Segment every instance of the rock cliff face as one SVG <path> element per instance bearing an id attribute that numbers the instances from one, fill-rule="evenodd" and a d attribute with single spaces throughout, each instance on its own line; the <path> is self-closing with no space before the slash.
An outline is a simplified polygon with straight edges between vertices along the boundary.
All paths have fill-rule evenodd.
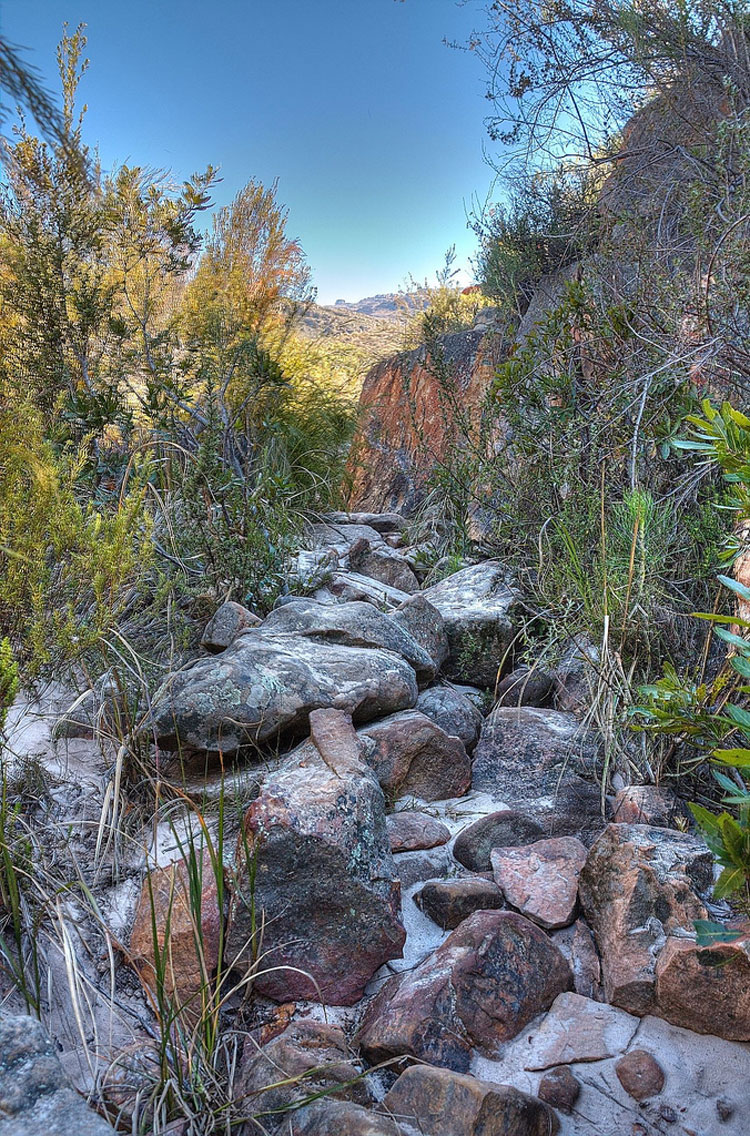
<path id="1" fill-rule="evenodd" d="M 430 474 L 465 434 L 479 424 L 498 365 L 523 344 L 533 327 L 562 300 L 566 284 L 581 271 L 576 263 L 540 280 L 525 315 L 510 340 L 494 309 L 483 309 L 473 328 L 441 337 L 433 353 L 424 347 L 386 359 L 372 367 L 365 379 L 360 401 L 363 419 L 350 464 L 352 508 L 409 513 L 418 505 Z M 497 436 L 498 449 L 506 439 Z M 502 431 L 502 424 L 495 424 L 494 431 Z"/>
<path id="2" fill-rule="evenodd" d="M 399 354 L 374 366 L 366 376 L 361 397 L 363 424 L 350 469 L 353 480 L 351 500 L 362 509 L 410 511 L 417 503 L 429 472 L 442 460 L 460 428 L 462 419 L 475 423 L 499 362 L 506 356 L 508 346 L 498 325 L 487 321 L 469 330 L 441 337 L 436 354 L 423 348 Z"/>

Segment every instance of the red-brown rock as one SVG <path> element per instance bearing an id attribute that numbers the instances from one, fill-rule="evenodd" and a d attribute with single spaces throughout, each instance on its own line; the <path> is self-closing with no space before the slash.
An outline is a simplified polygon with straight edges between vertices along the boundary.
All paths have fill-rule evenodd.
<path id="1" fill-rule="evenodd" d="M 542 829 L 536 821 L 514 810 L 505 809 L 487 815 L 474 822 L 461 831 L 454 842 L 453 852 L 456 859 L 471 871 L 482 872 L 492 870 L 491 853 L 493 848 L 518 846 L 531 843 L 545 835 Z"/>
<path id="2" fill-rule="evenodd" d="M 439 1068 L 419 1064 L 405 1070 L 384 1098 L 382 1108 L 391 1116 L 430 1136 L 553 1136 L 559 1130 L 554 1113 L 541 1101 L 511 1087 L 481 1080 Z"/>
<path id="3" fill-rule="evenodd" d="M 448 735 L 431 719 L 417 710 L 407 710 L 383 719 L 362 729 L 359 734 L 369 742 L 364 754 L 388 799 L 394 800 L 407 795 L 415 796 L 427 802 L 461 796 L 466 792 L 471 780 L 471 763 L 465 748 L 459 738 Z"/>
<path id="4" fill-rule="evenodd" d="M 226 952 L 227 962 L 240 970 L 254 968 L 253 948 L 263 950 L 263 972 L 254 979 L 254 990 L 278 1001 L 304 998 L 349 1006 L 359 999 L 373 973 L 388 959 L 401 956 L 405 935 L 400 919 L 400 898 L 385 821 L 385 801 L 374 776 L 362 759 L 362 744 L 346 714 L 328 710 L 310 714 L 312 739 L 297 749 L 278 771 L 270 774 L 247 812 L 238 843 L 236 879 L 231 906 Z M 262 943 L 253 940 L 253 927 L 263 926 Z"/>
<path id="5" fill-rule="evenodd" d="M 538 1088 L 538 1095 L 540 1099 L 555 1108 L 567 1113 L 571 1112 L 581 1092 L 581 1085 L 568 1066 L 559 1066 L 546 1073 L 540 1080 Z"/>
<path id="6" fill-rule="evenodd" d="M 350 1054 L 343 1031 L 339 1027 L 315 1021 L 301 1020 L 292 1023 L 277 1037 L 260 1049 L 246 1039 L 241 1062 L 235 1078 L 234 1091 L 235 1098 L 243 1101 L 243 1108 L 257 1117 L 269 1132 L 285 1123 L 283 1113 L 278 1112 L 321 1092 L 331 1093 L 365 1105 L 370 1101 L 370 1094 L 361 1078 L 362 1068 Z M 261 1131 L 254 1126 L 248 1126 L 248 1133 Z"/>
<path id="7" fill-rule="evenodd" d="M 750 1041 L 750 937 L 702 948 L 693 941 L 682 938 L 670 937 L 660 953 L 656 966 L 656 1013 L 671 1023 L 698 1033 L 711 1034 L 733 1041 Z"/>
<path id="8" fill-rule="evenodd" d="M 358 506 L 375 511 L 409 509 L 414 506 L 435 464 L 442 460 L 455 439 L 459 421 L 446 405 L 438 370 L 423 348 L 377 363 L 366 375 L 361 396 L 362 429 L 353 446 L 350 468 L 353 484 L 351 498 Z M 505 351 L 502 337 L 483 327 L 441 339 L 442 367 L 450 370 L 452 385 L 468 418 L 478 420 L 483 400 Z"/>
<path id="9" fill-rule="evenodd" d="M 509 904 L 546 929 L 555 929 L 569 925 L 573 920 L 577 903 L 578 878 L 588 855 L 584 846 L 576 837 L 557 837 L 514 848 L 496 848 L 490 853 L 495 880 Z"/>
<path id="10" fill-rule="evenodd" d="M 156 996 L 158 986 L 155 946 L 164 962 L 163 993 L 186 1024 L 194 1022 L 201 1016 L 203 995 L 210 992 L 210 984 L 218 965 L 223 919 L 219 906 L 217 881 L 209 852 L 197 853 L 194 865 L 183 859 L 149 873 L 144 883 L 134 917 L 130 943 L 130 957 L 142 980 Z M 197 890 L 192 886 L 191 875 L 199 882 Z M 154 925 L 156 929 L 156 945 L 154 941 Z"/>
<path id="11" fill-rule="evenodd" d="M 535 1015 L 548 1008 L 558 994 L 572 986 L 572 976 L 567 962 L 541 929 L 518 914 L 501 911 L 479 911 L 464 921 L 433 954 L 413 970 L 389 980 L 368 1008 L 357 1038 L 364 1054 L 371 1062 L 406 1055 L 461 1072 L 467 1071 L 473 1046 L 493 1053 L 498 1044 L 515 1036 Z"/>
<path id="12" fill-rule="evenodd" d="M 390 814 L 387 818 L 387 827 L 392 851 L 396 853 L 409 851 L 426 850 L 446 844 L 450 839 L 450 830 L 435 818 L 420 812 L 408 810 Z"/>
<path id="13" fill-rule="evenodd" d="M 498 909 L 504 906 L 503 895 L 499 887 L 491 881 L 475 877 L 427 881 L 421 890 L 413 897 L 417 906 L 437 924 L 444 929 L 453 929 L 476 911 Z"/>
<path id="14" fill-rule="evenodd" d="M 579 881 L 579 893 L 586 917 L 594 932 L 601 957 L 605 993 L 608 1001 L 634 1014 L 658 1013 L 656 993 L 656 958 L 667 936 L 680 929 L 685 932 L 692 931 L 694 920 L 705 918 L 706 912 L 698 893 L 709 890 L 713 875 L 713 857 L 704 843 L 696 837 L 668 829 L 639 825 L 610 824 L 591 848 Z"/>
<path id="15" fill-rule="evenodd" d="M 664 1071 L 652 1055 L 641 1049 L 633 1049 L 617 1061 L 615 1065 L 615 1072 L 622 1086 L 631 1097 L 639 1102 L 657 1095 L 662 1091 L 665 1081 Z"/>
<path id="16" fill-rule="evenodd" d="M 674 793 L 663 787 L 651 785 L 634 785 L 621 789 L 616 794 L 612 809 L 612 820 L 617 823 L 632 824 L 646 824 L 661 827 L 670 827 L 676 818 L 686 816 L 686 811 Z"/>

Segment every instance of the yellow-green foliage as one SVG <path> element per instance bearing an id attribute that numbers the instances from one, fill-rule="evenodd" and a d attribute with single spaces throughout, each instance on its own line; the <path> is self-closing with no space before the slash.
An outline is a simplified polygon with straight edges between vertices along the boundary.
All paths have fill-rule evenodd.
<path id="1" fill-rule="evenodd" d="M 405 332 L 405 345 L 407 349 L 415 348 L 437 335 L 447 334 L 467 329 L 472 326 L 478 312 L 483 308 L 493 304 L 493 300 L 479 292 L 464 293 L 461 289 L 446 284 L 442 284 L 437 287 L 428 289 L 428 305 L 426 310 L 412 317 Z"/>
<path id="2" fill-rule="evenodd" d="M 144 510 L 143 491 L 136 489 L 106 513 L 99 512 L 90 504 L 82 505 L 76 497 L 75 482 L 83 461 L 82 453 L 60 458 L 43 436 L 39 413 L 27 403 L 0 400 L 0 628 L 18 643 L 34 671 L 62 656 L 74 657 L 91 645 L 114 623 L 129 598 L 130 588 L 149 566 L 149 522 Z"/>

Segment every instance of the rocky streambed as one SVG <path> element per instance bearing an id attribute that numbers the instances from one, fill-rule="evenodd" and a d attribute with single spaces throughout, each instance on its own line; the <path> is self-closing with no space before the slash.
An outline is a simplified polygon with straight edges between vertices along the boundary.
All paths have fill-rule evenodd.
<path id="1" fill-rule="evenodd" d="M 191 1037 L 211 1022 L 233 1042 L 225 1128 L 177 1119 L 170 1131 L 399 1136 L 655 1136 L 745 1136 L 750 1127 L 750 937 L 699 948 L 693 923 L 712 914 L 713 859 L 704 842 L 688 830 L 676 798 L 655 786 L 627 786 L 602 797 L 603 747 L 586 716 L 590 648 L 574 644 L 555 671 L 515 667 L 514 652 L 526 612 L 522 597 L 499 562 L 473 564 L 422 591 L 398 516 L 342 514 L 314 527 L 283 602 L 262 622 L 237 604 L 223 604 L 205 630 L 202 655 L 165 679 L 139 721 L 140 747 L 164 791 L 157 817 L 118 816 L 113 784 L 123 755 L 96 742 L 97 724 L 113 710 L 118 695 L 105 683 L 64 713 L 64 691 L 16 708 L 9 725 L 9 752 L 16 763 L 36 757 L 52 779 L 48 815 L 95 903 L 86 910 L 78 892 L 56 899 L 62 946 L 46 950 L 40 1008 L 47 1033 L 18 1014 L 19 996 L 6 981 L 0 1065 L 0 1133 L 134 1131 L 149 1131 L 147 1098 L 164 1033 L 180 1035 L 188 1063 Z M 125 847 L 111 834 L 118 826 L 131 834 Z M 218 973 L 222 992 L 210 1002 L 211 982 Z"/>

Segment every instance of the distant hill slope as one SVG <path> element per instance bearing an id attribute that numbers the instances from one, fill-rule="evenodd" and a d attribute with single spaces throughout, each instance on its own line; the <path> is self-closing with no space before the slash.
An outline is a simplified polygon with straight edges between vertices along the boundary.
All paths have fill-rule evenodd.
<path id="1" fill-rule="evenodd" d="M 363 368 L 362 375 L 373 363 L 404 350 L 405 330 L 411 316 L 426 306 L 426 297 L 418 293 L 393 293 L 366 298 L 355 303 L 339 301 L 334 305 L 312 305 L 300 322 L 298 331 L 309 339 L 324 341 L 332 347 L 338 345 L 357 352 L 361 357 Z"/>

